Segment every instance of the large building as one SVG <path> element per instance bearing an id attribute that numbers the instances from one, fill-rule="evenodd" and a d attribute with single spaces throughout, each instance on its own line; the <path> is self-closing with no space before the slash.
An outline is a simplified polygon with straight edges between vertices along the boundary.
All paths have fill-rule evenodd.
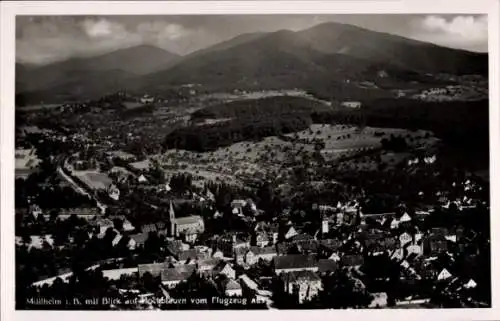
<path id="1" fill-rule="evenodd" d="M 169 212 L 171 228 L 171 235 L 177 237 L 183 236 L 186 242 L 192 243 L 192 242 L 196 241 L 197 237 L 200 233 L 203 233 L 205 228 L 203 219 L 201 216 L 193 215 L 185 217 L 176 218 L 175 213 L 172 202 L 170 202 L 170 207 Z"/>

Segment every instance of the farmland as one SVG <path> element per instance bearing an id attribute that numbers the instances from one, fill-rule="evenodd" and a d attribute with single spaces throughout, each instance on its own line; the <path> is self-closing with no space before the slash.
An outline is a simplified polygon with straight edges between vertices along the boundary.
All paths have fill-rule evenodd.
<path id="1" fill-rule="evenodd" d="M 294 133 L 290 133 L 282 136 L 268 136 L 258 141 L 242 141 L 210 151 L 198 152 L 179 149 L 171 149 L 163 154 L 152 156 L 160 163 L 168 177 L 179 171 L 192 174 L 197 185 L 202 186 L 204 181 L 221 181 L 231 184 L 241 185 L 245 180 L 262 179 L 289 180 L 287 166 L 296 163 L 311 161 L 321 144 L 320 153 L 325 161 L 335 161 L 344 156 L 353 156 L 365 151 L 380 149 L 382 140 L 392 137 L 405 137 L 411 147 L 419 147 L 432 145 L 439 141 L 430 132 L 421 130 L 411 131 L 402 129 L 366 127 L 362 128 L 344 125 L 312 124 L 308 129 Z M 395 164 L 407 158 L 407 153 L 382 152 L 380 158 L 384 163 Z M 147 160 L 142 162 L 133 164 L 134 167 L 146 169 L 151 162 Z M 375 162 L 368 158 L 364 160 L 366 168 L 373 168 Z"/>

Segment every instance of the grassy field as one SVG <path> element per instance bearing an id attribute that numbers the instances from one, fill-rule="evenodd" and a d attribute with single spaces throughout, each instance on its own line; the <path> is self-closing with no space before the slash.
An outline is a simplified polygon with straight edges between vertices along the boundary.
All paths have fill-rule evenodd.
<path id="1" fill-rule="evenodd" d="M 173 149 L 161 155 L 155 155 L 164 168 L 166 175 L 170 176 L 178 172 L 192 173 L 196 185 L 202 186 L 204 181 L 222 181 L 233 184 L 241 185 L 245 179 L 272 177 L 276 179 L 287 177 L 287 172 L 284 168 L 288 162 L 299 161 L 306 155 L 311 156 L 315 149 L 315 141 L 320 140 L 325 143 L 325 148 L 321 152 L 325 160 L 333 160 L 346 155 L 353 155 L 365 150 L 381 147 L 380 139 L 396 135 L 414 139 L 415 144 L 431 144 L 437 140 L 431 135 L 426 138 L 426 131 L 417 131 L 411 132 L 403 129 L 377 128 L 366 127 L 361 130 L 352 126 L 313 124 L 309 129 L 296 133 L 286 135 L 287 140 L 276 136 L 270 136 L 258 141 L 245 141 L 237 143 L 208 152 L 201 153 L 183 150 Z M 347 161 L 341 165 L 361 169 L 377 170 L 377 159 L 371 156 L 361 158 L 355 161 Z M 407 158 L 409 154 L 382 152 L 378 154 L 381 161 L 390 165 L 394 165 Z M 148 164 L 148 160 L 140 163 Z"/>
<path id="2" fill-rule="evenodd" d="M 84 183 L 92 189 L 96 190 L 99 189 L 107 189 L 112 182 L 111 178 L 107 174 L 95 171 L 73 171 L 73 174 L 76 176 Z"/>

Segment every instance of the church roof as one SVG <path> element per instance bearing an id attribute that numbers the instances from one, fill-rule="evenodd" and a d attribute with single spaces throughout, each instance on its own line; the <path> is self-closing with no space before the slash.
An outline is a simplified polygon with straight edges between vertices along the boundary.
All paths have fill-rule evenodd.
<path id="1" fill-rule="evenodd" d="M 178 225 L 186 225 L 198 223 L 198 222 L 203 221 L 202 217 L 197 215 L 192 215 L 194 216 L 189 216 L 185 217 L 175 218 L 175 223 Z"/>

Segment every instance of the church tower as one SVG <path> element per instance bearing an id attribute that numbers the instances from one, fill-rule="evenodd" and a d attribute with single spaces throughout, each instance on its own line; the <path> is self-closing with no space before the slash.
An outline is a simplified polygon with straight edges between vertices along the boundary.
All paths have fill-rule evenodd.
<path id="1" fill-rule="evenodd" d="M 175 229 L 176 226 L 175 221 L 175 212 L 173 206 L 172 201 L 170 201 L 169 213 L 170 223 L 170 232 L 171 236 L 176 236 Z"/>

